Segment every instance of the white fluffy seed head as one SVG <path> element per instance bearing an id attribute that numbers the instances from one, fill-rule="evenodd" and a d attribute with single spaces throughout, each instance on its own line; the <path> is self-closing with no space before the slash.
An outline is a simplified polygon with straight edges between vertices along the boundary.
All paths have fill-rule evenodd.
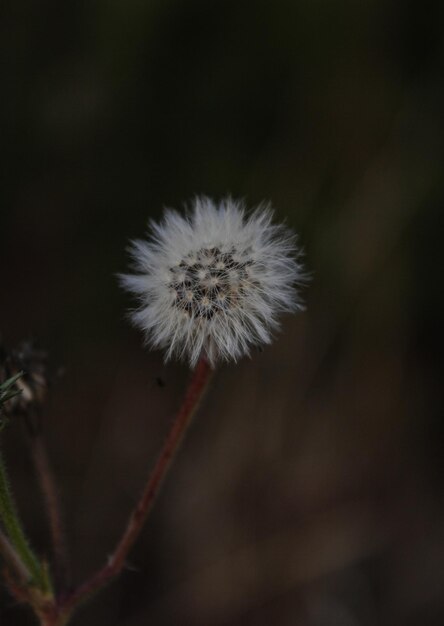
<path id="1" fill-rule="evenodd" d="M 207 197 L 199 197 L 194 200 L 188 213 L 183 216 L 172 210 L 166 211 L 162 222 L 152 224 L 148 241 L 134 241 L 130 247 L 135 273 L 120 276 L 122 286 L 139 298 L 139 307 L 131 313 L 132 322 L 145 332 L 149 344 L 166 350 L 166 358 L 176 355 L 187 358 L 193 367 L 203 353 L 213 366 L 220 360 L 235 360 L 248 353 L 251 346 L 271 342 L 271 331 L 278 328 L 277 317 L 279 313 L 303 308 L 296 289 L 305 279 L 294 235 L 283 226 L 272 224 L 272 210 L 266 206 L 260 206 L 250 214 L 246 213 L 243 203 L 228 198 L 217 204 Z"/>

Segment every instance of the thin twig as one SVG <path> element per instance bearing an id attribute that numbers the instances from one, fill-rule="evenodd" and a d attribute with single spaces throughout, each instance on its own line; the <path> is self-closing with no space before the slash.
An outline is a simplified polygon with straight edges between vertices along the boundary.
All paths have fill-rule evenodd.
<path id="1" fill-rule="evenodd" d="M 45 444 L 41 434 L 37 433 L 30 437 L 31 452 L 35 468 L 40 489 L 46 505 L 46 512 L 48 519 L 50 529 L 55 565 L 56 580 L 61 584 L 66 584 L 68 576 L 68 560 L 65 536 L 58 496 L 58 491 L 49 460 Z"/>
<path id="2" fill-rule="evenodd" d="M 181 407 L 175 418 L 166 440 L 140 499 L 130 516 L 125 530 L 112 555 L 105 566 L 99 570 L 88 580 L 77 588 L 62 604 L 62 609 L 69 612 L 120 573 L 125 563 L 128 554 L 140 533 L 177 451 L 183 438 L 185 431 L 197 409 L 210 380 L 212 371 L 208 361 L 202 356 L 194 372 Z"/>

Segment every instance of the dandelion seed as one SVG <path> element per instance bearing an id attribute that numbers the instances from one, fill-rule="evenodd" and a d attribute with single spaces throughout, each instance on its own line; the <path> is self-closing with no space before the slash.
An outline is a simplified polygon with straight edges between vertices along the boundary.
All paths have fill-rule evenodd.
<path id="1" fill-rule="evenodd" d="M 297 289 L 306 279 L 293 234 L 283 226 L 272 224 L 272 209 L 262 205 L 248 215 L 242 202 L 228 198 L 217 204 L 207 197 L 199 197 L 194 200 L 190 211 L 184 217 L 174 210 L 167 210 L 161 223 L 151 223 L 151 234 L 147 241 L 136 240 L 130 248 L 136 274 L 125 274 L 120 277 L 123 286 L 139 298 L 139 308 L 131 313 L 132 322 L 145 333 L 147 340 L 152 346 L 166 350 L 166 359 L 174 355 L 187 358 L 193 367 L 203 353 L 213 366 L 220 360 L 235 360 L 248 353 L 251 346 L 271 342 L 271 333 L 279 327 L 278 317 L 279 313 L 299 310 L 303 308 Z"/>

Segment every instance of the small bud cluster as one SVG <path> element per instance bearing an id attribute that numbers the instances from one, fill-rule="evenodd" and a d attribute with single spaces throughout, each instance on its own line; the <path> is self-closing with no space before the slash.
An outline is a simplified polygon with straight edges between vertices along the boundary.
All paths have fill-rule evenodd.
<path id="1" fill-rule="evenodd" d="M 18 347 L 10 351 L 6 350 L 4 346 L 0 346 L 0 383 L 4 383 L 12 377 L 16 377 L 8 399 L 3 406 L 3 410 L 6 415 L 22 415 L 43 404 L 46 398 L 48 385 L 47 364 L 47 353 L 37 348 L 33 341 L 23 341 Z"/>

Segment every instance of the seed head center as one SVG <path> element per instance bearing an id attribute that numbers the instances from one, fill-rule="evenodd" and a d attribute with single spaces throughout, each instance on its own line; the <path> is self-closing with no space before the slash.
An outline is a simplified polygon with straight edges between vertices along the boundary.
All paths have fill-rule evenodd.
<path id="1" fill-rule="evenodd" d="M 241 255 L 234 247 L 228 251 L 222 251 L 218 246 L 210 248 L 206 247 L 190 254 L 177 265 L 170 268 L 171 278 L 167 285 L 172 294 L 172 306 L 178 309 L 190 318 L 197 318 L 209 320 L 222 313 L 227 313 L 232 309 L 240 306 L 242 298 L 254 282 L 251 278 L 251 270 L 254 263 L 248 249 Z"/>

